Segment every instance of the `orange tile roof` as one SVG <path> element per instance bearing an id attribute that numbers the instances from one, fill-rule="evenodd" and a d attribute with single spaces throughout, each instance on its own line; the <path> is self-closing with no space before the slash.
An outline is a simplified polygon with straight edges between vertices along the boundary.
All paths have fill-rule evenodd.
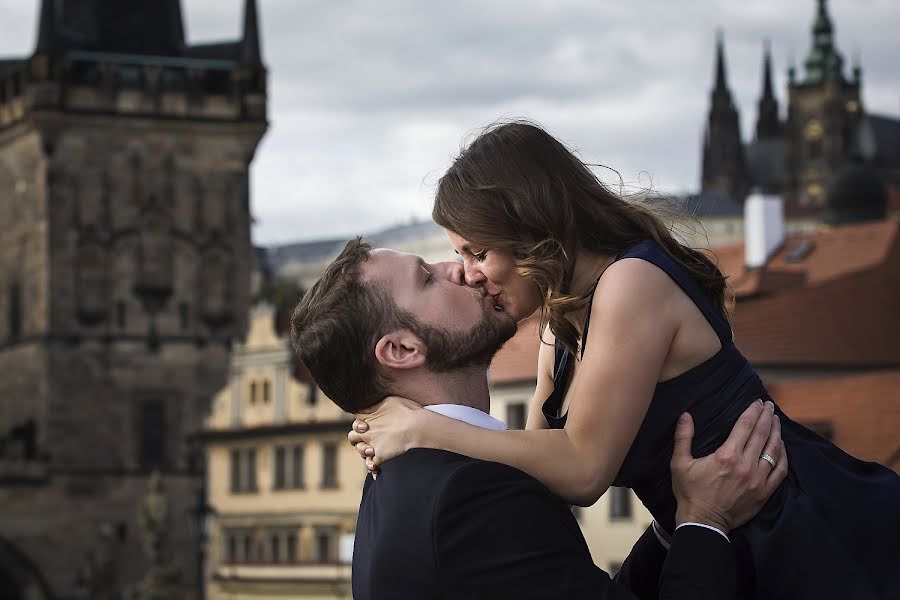
<path id="1" fill-rule="evenodd" d="M 520 324 L 517 332 L 513 338 L 509 340 L 495 357 L 489 372 L 490 381 L 494 384 L 500 384 L 536 380 L 538 354 L 540 345 L 539 328 L 539 313 L 536 313 Z"/>
<path id="2" fill-rule="evenodd" d="M 817 233 L 790 237 L 762 269 L 747 269 L 743 264 L 743 245 L 715 248 L 720 267 L 729 277 L 736 300 L 731 320 L 737 345 L 754 366 L 900 366 L 900 221 L 888 221 L 828 228 Z M 787 257 L 802 244 L 812 245 L 808 255 L 792 263 Z"/>
<path id="3" fill-rule="evenodd" d="M 879 462 L 900 473 L 900 369 L 857 375 L 779 382 L 767 386 L 773 398 L 789 417 L 801 423 L 828 423 L 833 427 L 834 435 L 832 441 L 846 452 L 863 460 Z"/>

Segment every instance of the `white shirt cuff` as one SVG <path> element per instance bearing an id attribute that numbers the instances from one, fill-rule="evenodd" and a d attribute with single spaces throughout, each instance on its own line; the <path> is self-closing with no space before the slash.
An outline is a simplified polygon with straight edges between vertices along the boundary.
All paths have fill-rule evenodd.
<path id="1" fill-rule="evenodd" d="M 651 527 L 656 537 L 665 550 L 669 550 L 671 545 L 670 542 L 665 539 L 660 533 L 657 528 L 657 525 L 654 519 L 651 523 Z"/>
<path id="2" fill-rule="evenodd" d="M 690 522 L 686 522 L 681 524 L 676 527 L 676 531 L 680 528 L 687 525 L 697 526 L 705 528 L 716 532 L 726 539 L 730 543 L 729 537 L 721 530 L 715 527 L 708 525 L 700 523 Z"/>

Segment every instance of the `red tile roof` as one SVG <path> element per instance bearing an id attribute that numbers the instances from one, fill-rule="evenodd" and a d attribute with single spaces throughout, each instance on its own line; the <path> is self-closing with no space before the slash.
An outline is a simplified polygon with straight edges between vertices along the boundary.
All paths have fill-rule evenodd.
<path id="1" fill-rule="evenodd" d="M 490 381 L 495 384 L 513 383 L 523 381 L 536 381 L 537 361 L 540 346 L 539 327 L 539 312 L 521 323 L 515 336 L 509 340 L 495 357 L 489 372 Z"/>
<path id="2" fill-rule="evenodd" d="M 754 366 L 900 366 L 900 221 L 888 221 L 823 229 L 817 233 L 791 237 L 762 269 L 747 269 L 743 264 L 743 245 L 715 248 L 721 269 L 728 275 L 736 300 L 731 320 L 737 345 Z M 788 257 L 805 245 L 810 252 L 804 257 L 792 262 Z"/>
<path id="3" fill-rule="evenodd" d="M 833 428 L 834 436 L 832 441 L 846 452 L 863 460 L 879 462 L 900 473 L 900 369 L 872 373 L 811 380 L 807 379 L 771 384 L 767 386 L 773 398 L 789 417 L 801 423 L 828 424 Z"/>

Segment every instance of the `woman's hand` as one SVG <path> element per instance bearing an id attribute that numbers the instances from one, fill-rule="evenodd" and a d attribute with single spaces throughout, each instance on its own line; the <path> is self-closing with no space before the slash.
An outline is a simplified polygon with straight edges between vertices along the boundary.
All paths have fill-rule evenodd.
<path id="1" fill-rule="evenodd" d="M 357 414 L 351 430 L 347 438 L 365 460 L 369 471 L 375 473 L 381 463 L 396 457 L 415 446 L 416 420 L 417 415 L 422 409 L 421 405 L 402 397 L 390 396 L 364 413 Z"/>

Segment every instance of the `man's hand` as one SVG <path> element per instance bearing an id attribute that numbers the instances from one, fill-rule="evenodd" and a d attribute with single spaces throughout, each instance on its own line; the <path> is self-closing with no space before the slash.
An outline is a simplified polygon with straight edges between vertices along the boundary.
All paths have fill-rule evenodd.
<path id="1" fill-rule="evenodd" d="M 687 412 L 682 415 L 676 427 L 673 457 L 671 463 L 673 490 L 677 502 L 676 525 L 687 522 L 707 524 L 727 532 L 745 523 L 755 516 L 788 473 L 788 462 L 781 436 L 780 420 L 774 415 L 774 405 L 770 402 L 755 401 L 739 418 L 727 440 L 711 455 L 696 460 L 691 453 L 691 444 L 694 432 L 693 420 Z M 763 453 L 774 461 L 774 467 L 762 457 Z"/>

